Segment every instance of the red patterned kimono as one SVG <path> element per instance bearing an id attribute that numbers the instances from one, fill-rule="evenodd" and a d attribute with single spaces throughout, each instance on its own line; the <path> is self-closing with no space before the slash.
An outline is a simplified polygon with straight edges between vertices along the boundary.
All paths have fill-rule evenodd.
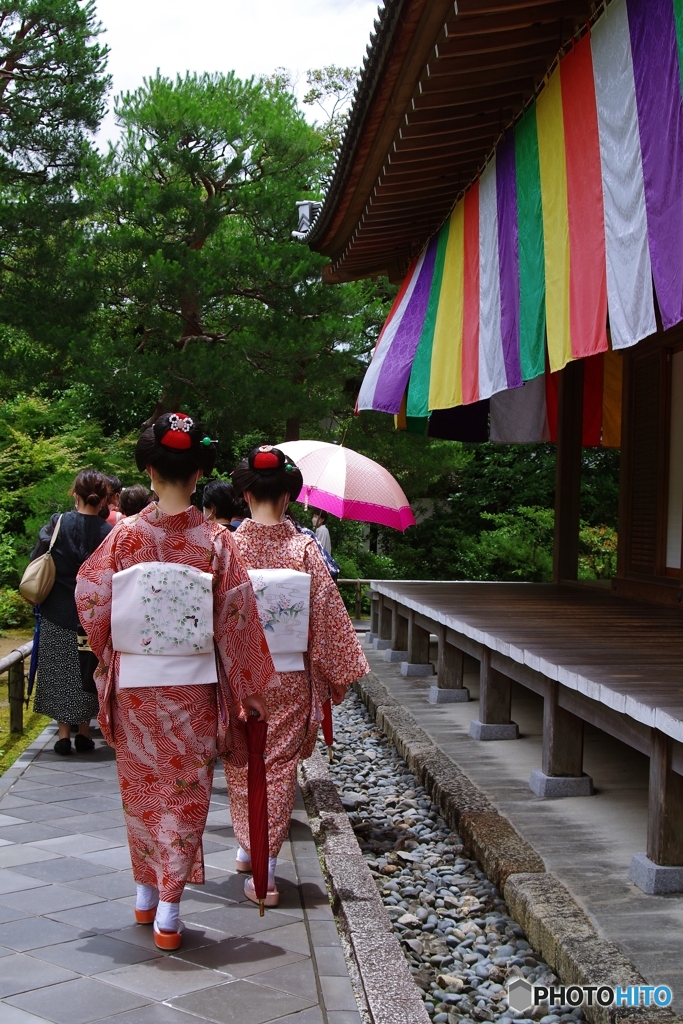
<path id="1" fill-rule="evenodd" d="M 136 516 L 119 523 L 79 571 L 75 595 L 79 616 L 101 665 L 96 676 L 100 705 L 99 722 L 106 741 L 114 746 L 135 882 L 156 886 L 163 901 L 178 902 L 186 882 L 204 882 L 202 836 L 208 813 L 214 765 L 218 755 L 246 766 L 247 755 L 244 731 L 238 721 L 240 699 L 263 691 L 276 680 L 249 579 L 238 555 L 230 532 L 206 520 L 193 506 L 175 516 L 166 515 L 153 503 Z M 111 637 L 112 574 L 139 563 L 156 561 L 186 564 L 213 575 L 214 637 L 219 684 L 182 686 L 153 685 L 119 690 L 118 686 L 120 654 L 113 651 Z M 154 658 L 150 658 L 150 672 L 154 671 Z"/>
<path id="2" fill-rule="evenodd" d="M 290 521 L 268 527 L 245 519 L 233 537 L 247 569 L 271 568 L 290 568 L 311 575 L 309 641 L 308 654 L 304 656 L 306 671 L 278 673 L 279 684 L 263 695 L 270 712 L 265 757 L 266 762 L 270 857 L 276 857 L 288 833 L 296 793 L 296 774 L 299 761 L 310 756 L 314 748 L 323 703 L 331 697 L 330 684 L 346 688 L 369 671 L 369 666 L 336 585 L 330 576 L 315 539 L 299 533 Z M 247 770 L 228 760 L 226 770 L 234 832 L 243 849 L 249 850 Z"/>

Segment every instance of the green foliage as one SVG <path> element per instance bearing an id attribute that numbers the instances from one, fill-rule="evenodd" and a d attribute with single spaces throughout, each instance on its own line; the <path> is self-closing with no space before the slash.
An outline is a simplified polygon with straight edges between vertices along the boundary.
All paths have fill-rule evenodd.
<path id="1" fill-rule="evenodd" d="M 617 565 L 617 535 L 615 530 L 608 526 L 589 526 L 583 522 L 579 537 L 579 579 L 610 579 L 616 575 Z"/>
<path id="2" fill-rule="evenodd" d="M 140 482 L 141 478 L 134 466 L 133 451 L 137 435 L 104 434 L 101 423 L 83 416 L 79 408 L 77 394 L 67 393 L 51 405 L 41 398 L 20 396 L 12 401 L 0 402 L 0 524 L 2 531 L 0 551 L 13 549 L 13 570 L 7 569 L 0 582 L 8 581 L 16 586 L 38 532 L 54 512 L 66 511 L 73 506 L 73 499 L 67 495 L 75 476 L 82 468 L 91 467 L 120 475 L 125 483 Z"/>
<path id="3" fill-rule="evenodd" d="M 324 119 L 320 129 L 325 141 L 325 149 L 335 153 L 339 148 L 348 117 L 348 112 L 358 75 L 358 69 L 331 65 L 320 69 L 308 70 L 306 77 L 309 88 L 303 99 L 304 104 L 317 107 L 322 111 Z"/>
<path id="4" fill-rule="evenodd" d="M 104 98 L 110 81 L 105 72 L 106 48 L 100 45 L 94 0 L 13 0 L 0 10 L 0 322 L 30 332 L 31 339 L 64 344 L 97 295 L 87 283 L 88 260 L 83 258 L 83 218 L 91 207 L 79 184 L 100 165 L 90 139 L 104 113 Z"/>
<path id="5" fill-rule="evenodd" d="M 0 632 L 9 629 L 30 629 L 33 624 L 33 613 L 32 606 L 22 598 L 16 590 L 8 588 L 0 588 Z"/>

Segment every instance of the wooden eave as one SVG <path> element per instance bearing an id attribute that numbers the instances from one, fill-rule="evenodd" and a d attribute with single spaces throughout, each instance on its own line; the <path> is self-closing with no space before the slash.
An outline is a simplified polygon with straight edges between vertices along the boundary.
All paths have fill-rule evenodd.
<path id="1" fill-rule="evenodd" d="M 385 15 L 394 19 L 369 52 L 364 75 L 374 74 L 372 94 L 368 99 L 358 87 L 366 109 L 353 109 L 338 164 L 320 214 L 309 235 L 309 245 L 332 260 L 324 275 L 328 281 L 347 280 L 384 272 L 399 280 L 411 259 L 446 218 L 458 196 L 482 168 L 496 141 L 528 102 L 562 48 L 594 11 L 593 0 L 457 0 L 385 0 Z"/>

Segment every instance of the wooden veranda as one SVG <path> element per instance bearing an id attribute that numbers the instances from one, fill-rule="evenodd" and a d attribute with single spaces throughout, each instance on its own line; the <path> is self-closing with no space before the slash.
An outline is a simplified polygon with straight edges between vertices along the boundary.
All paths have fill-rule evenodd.
<path id="1" fill-rule="evenodd" d="M 583 773 L 583 726 L 586 721 L 651 758 L 647 855 L 654 864 L 680 864 L 683 856 L 683 619 L 677 610 L 613 597 L 608 589 L 575 585 L 374 581 L 372 627 L 375 648 L 386 649 L 389 660 L 403 660 L 403 674 L 430 674 L 430 633 L 438 636 L 437 692 L 453 699 L 469 699 L 463 685 L 465 653 L 480 661 L 480 712 L 470 729 L 474 739 L 516 739 L 518 730 L 511 718 L 511 680 L 544 697 L 543 760 L 530 783 L 539 796 L 589 795 L 593 781 Z"/>

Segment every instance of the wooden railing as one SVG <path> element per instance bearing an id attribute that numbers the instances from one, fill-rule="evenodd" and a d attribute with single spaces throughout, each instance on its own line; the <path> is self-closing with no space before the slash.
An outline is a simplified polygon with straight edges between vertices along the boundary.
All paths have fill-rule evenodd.
<path id="1" fill-rule="evenodd" d="M 370 579 L 344 579 L 340 578 L 336 580 L 339 586 L 346 585 L 355 585 L 355 609 L 354 618 L 357 620 L 362 617 L 362 587 L 370 585 Z"/>
<path id="2" fill-rule="evenodd" d="M 6 672 L 8 673 L 8 691 L 10 726 L 10 733 L 23 734 L 23 720 L 25 681 L 25 659 L 30 657 L 33 646 L 33 639 L 16 649 L 0 660 L 0 676 Z"/>

